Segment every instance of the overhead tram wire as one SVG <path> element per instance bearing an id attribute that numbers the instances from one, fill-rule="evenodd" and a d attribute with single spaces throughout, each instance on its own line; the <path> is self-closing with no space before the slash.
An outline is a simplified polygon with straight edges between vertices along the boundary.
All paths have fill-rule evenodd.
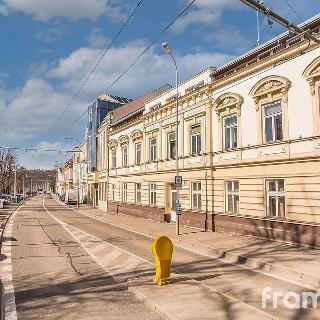
<path id="1" fill-rule="evenodd" d="M 289 7 L 290 9 L 291 7 L 292 12 L 296 15 L 301 22 L 305 21 L 304 20 L 299 14 L 293 6 L 294 5 L 290 4 L 288 0 L 284 0 L 284 1 Z"/>
<path id="2" fill-rule="evenodd" d="M 267 16 L 270 20 L 272 20 L 286 28 L 290 31 L 295 33 L 298 34 L 304 34 L 306 38 L 307 38 L 317 43 L 320 43 L 320 38 L 318 38 L 309 32 L 302 29 L 301 27 L 297 26 L 284 18 L 278 14 L 272 11 L 261 3 L 256 1 L 257 0 L 239 0 L 239 1 L 257 11 L 262 13 Z"/>
<path id="3" fill-rule="evenodd" d="M 70 153 L 77 152 L 73 150 L 69 150 L 53 149 L 45 149 L 37 148 L 19 147 L 4 147 L 0 146 L 0 151 L 1 149 L 8 150 L 19 150 L 27 152 L 51 152 L 66 153 Z"/>
<path id="4" fill-rule="evenodd" d="M 86 76 L 84 80 L 76 92 L 75 92 L 70 101 L 51 127 L 49 128 L 48 133 L 53 130 L 53 129 L 65 113 L 71 106 L 79 94 L 86 84 L 101 62 L 104 58 L 107 53 L 115 42 L 121 33 L 128 24 L 133 16 L 136 12 L 140 6 L 142 4 L 143 0 L 139 0 L 139 1 L 133 10 L 130 14 L 125 22 L 114 37 L 107 48 L 103 53 L 94 66 L 87 76 Z"/>
<path id="5" fill-rule="evenodd" d="M 150 49 L 152 45 L 154 45 L 159 38 L 177 21 L 193 4 L 197 0 L 192 0 L 185 6 L 169 24 L 164 28 L 160 31 L 160 32 L 148 46 L 137 56 L 134 60 L 117 78 L 107 87 L 106 92 L 112 87 L 130 70 L 145 53 Z M 62 135 L 66 135 L 74 125 L 78 123 L 81 119 L 87 112 L 87 110 L 77 118 L 68 128 Z"/>

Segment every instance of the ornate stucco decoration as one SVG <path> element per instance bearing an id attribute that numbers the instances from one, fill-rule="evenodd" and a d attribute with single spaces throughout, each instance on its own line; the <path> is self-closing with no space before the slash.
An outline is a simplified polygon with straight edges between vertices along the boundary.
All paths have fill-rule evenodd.
<path id="1" fill-rule="evenodd" d="M 291 81 L 284 77 L 275 75 L 271 75 L 264 78 L 257 82 L 250 91 L 249 93 L 253 98 L 256 105 L 256 111 L 258 111 L 260 107 L 260 101 L 264 99 L 269 98 L 271 101 L 275 95 L 280 95 L 283 102 L 287 104 L 288 96 L 288 91 L 291 85 Z"/>
<path id="2" fill-rule="evenodd" d="M 138 130 L 134 130 L 131 134 L 131 137 L 133 141 L 142 140 L 143 136 L 143 132 L 142 131 L 137 129 Z"/>
<path id="3" fill-rule="evenodd" d="M 229 92 L 220 96 L 214 101 L 213 106 L 218 116 L 218 120 L 221 121 L 222 116 L 229 114 L 235 113 L 240 116 L 241 112 L 241 104 L 242 106 L 244 100 L 242 96 L 236 93 L 233 93 Z"/>
<path id="4" fill-rule="evenodd" d="M 315 96 L 315 86 L 317 81 L 320 81 L 320 57 L 318 57 L 312 61 L 303 72 L 303 76 L 305 77 L 308 82 L 310 86 L 310 91 L 311 95 Z"/>
<path id="5" fill-rule="evenodd" d="M 110 140 L 108 145 L 111 150 L 115 150 L 117 148 L 118 142 L 117 140 L 113 139 L 111 140 Z"/>
<path id="6" fill-rule="evenodd" d="M 128 145 L 129 141 L 129 139 L 128 135 L 122 135 L 121 137 L 120 135 L 119 142 L 121 146 L 122 147 Z"/>

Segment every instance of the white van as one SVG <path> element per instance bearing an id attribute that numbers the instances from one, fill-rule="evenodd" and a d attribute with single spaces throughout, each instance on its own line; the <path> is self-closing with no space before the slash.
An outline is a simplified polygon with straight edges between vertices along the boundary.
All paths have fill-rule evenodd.
<path id="1" fill-rule="evenodd" d="M 74 189 L 70 189 L 66 191 L 64 202 L 67 204 L 77 204 L 78 198 L 78 191 Z"/>

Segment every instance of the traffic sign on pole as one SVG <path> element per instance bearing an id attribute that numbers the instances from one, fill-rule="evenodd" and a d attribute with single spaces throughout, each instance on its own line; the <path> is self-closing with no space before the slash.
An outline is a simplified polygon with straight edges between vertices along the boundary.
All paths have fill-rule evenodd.
<path id="1" fill-rule="evenodd" d="M 182 189 L 182 176 L 175 176 L 175 189 Z"/>

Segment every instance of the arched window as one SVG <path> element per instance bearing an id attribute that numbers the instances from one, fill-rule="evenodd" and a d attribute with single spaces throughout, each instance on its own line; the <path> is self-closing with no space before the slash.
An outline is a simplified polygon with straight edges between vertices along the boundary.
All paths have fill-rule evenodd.
<path id="1" fill-rule="evenodd" d="M 236 148 L 241 146 L 240 120 L 241 110 L 241 106 L 243 103 L 243 98 L 238 94 L 229 92 L 222 95 L 217 98 L 214 102 L 213 107 L 217 114 L 219 123 L 219 150 Z"/>
<path id="2" fill-rule="evenodd" d="M 142 147 L 143 133 L 142 131 L 137 129 L 132 132 L 131 137 L 134 143 L 135 155 L 135 163 L 136 165 L 140 165 L 143 161 L 142 156 Z"/>
<path id="3" fill-rule="evenodd" d="M 288 125 L 288 91 L 291 85 L 290 79 L 276 75 L 272 75 L 264 78 L 257 82 L 250 91 L 250 94 L 254 100 L 256 106 L 257 118 L 257 136 L 258 144 L 265 143 L 270 143 L 289 138 Z"/>
<path id="4" fill-rule="evenodd" d="M 121 147 L 122 159 L 122 167 L 127 167 L 128 165 L 128 147 L 129 139 L 128 135 L 122 135 L 121 137 L 120 135 L 119 142 Z"/>
<path id="5" fill-rule="evenodd" d="M 320 135 L 320 57 L 318 57 L 312 61 L 303 72 L 303 76 L 305 77 L 308 82 L 310 86 L 310 91 L 312 100 L 313 120 L 313 134 L 316 135 Z"/>
<path id="6" fill-rule="evenodd" d="M 117 165 L 117 154 L 116 156 L 117 147 L 118 143 L 117 140 L 113 139 L 111 140 L 110 140 L 108 145 L 109 145 L 111 160 L 110 158 L 111 164 L 111 169 L 115 169 Z"/>

